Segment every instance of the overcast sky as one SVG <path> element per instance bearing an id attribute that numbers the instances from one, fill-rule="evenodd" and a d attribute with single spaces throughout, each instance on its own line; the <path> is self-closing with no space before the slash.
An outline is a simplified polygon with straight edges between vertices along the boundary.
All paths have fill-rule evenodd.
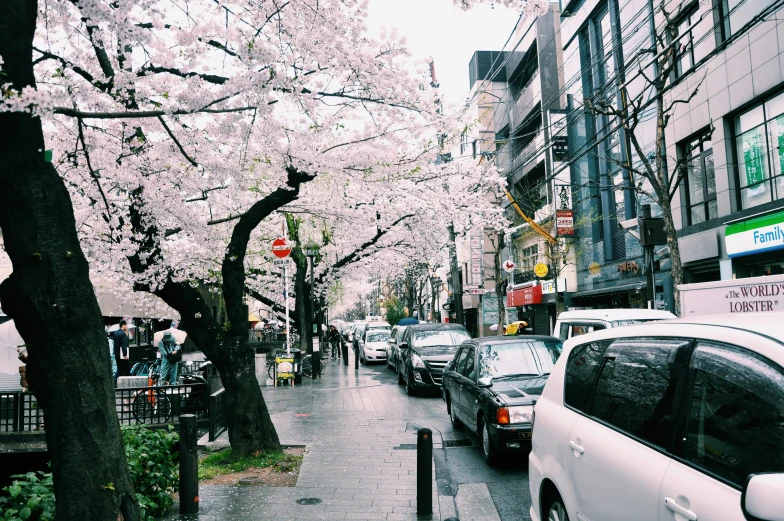
<path id="1" fill-rule="evenodd" d="M 417 57 L 434 57 L 437 77 L 444 95 L 450 102 L 458 102 L 466 97 L 469 91 L 468 64 L 475 50 L 500 50 L 512 31 L 519 14 L 501 6 L 480 5 L 467 12 L 454 6 L 453 0 L 370 0 L 368 22 L 371 28 L 396 26 L 399 34 L 406 36 L 410 52 Z"/>

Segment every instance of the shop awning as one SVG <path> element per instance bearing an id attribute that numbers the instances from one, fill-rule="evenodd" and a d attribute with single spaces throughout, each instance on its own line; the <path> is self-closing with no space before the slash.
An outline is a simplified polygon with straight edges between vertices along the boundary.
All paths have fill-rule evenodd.
<path id="1" fill-rule="evenodd" d="M 634 282 L 636 283 L 625 284 L 593 289 L 592 290 L 580 291 L 573 294 L 572 297 L 585 297 L 608 294 L 614 293 L 618 293 L 643 289 L 645 287 L 645 283 L 641 282 Z"/>

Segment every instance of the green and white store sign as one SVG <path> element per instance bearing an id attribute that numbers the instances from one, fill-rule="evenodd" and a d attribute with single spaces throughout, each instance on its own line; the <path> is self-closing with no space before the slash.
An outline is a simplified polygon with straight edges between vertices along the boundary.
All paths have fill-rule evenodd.
<path id="1" fill-rule="evenodd" d="M 728 257 L 736 257 L 777 250 L 784 249 L 784 210 L 772 214 L 729 225 L 725 232 L 725 243 Z"/>

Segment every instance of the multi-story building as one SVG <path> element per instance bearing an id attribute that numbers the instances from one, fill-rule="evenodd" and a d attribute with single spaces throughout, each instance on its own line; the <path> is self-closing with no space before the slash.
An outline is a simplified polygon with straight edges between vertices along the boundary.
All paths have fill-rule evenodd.
<path id="1" fill-rule="evenodd" d="M 649 298 L 644 274 L 643 251 L 638 235 L 629 231 L 629 223 L 635 223 L 643 204 L 652 204 L 654 216 L 660 213 L 655 200 L 640 195 L 646 186 L 633 176 L 626 165 L 639 166 L 640 162 L 630 144 L 630 137 L 617 117 L 595 108 L 603 102 L 620 109 L 642 92 L 650 96 L 650 87 L 642 78 L 653 75 L 652 57 L 657 53 L 653 31 L 653 2 L 649 0 L 573 0 L 564 6 L 561 16 L 561 37 L 564 47 L 563 59 L 569 142 L 569 159 L 578 242 L 576 246 L 577 292 L 572 295 L 570 306 L 579 308 L 644 307 Z M 647 159 L 653 159 L 656 141 L 656 105 L 642 107 L 635 133 Z M 662 260 L 655 276 L 657 291 L 657 307 L 672 307 L 672 285 L 667 260 Z"/>
<path id="2" fill-rule="evenodd" d="M 645 284 L 642 248 L 632 229 L 643 204 L 652 204 L 654 216 L 660 212 L 656 199 L 644 196 L 645 181 L 630 172 L 642 163 L 619 119 L 594 109 L 602 99 L 621 109 L 642 91 L 652 101 L 642 106 L 634 132 L 648 160 L 655 160 L 657 133 L 656 92 L 645 79 L 657 76 L 657 59 L 665 53 L 675 51 L 674 68 L 663 89 L 663 108 L 672 110 L 672 117 L 664 129 L 668 178 L 685 282 L 698 282 L 781 272 L 784 264 L 784 240 L 764 241 L 784 218 L 784 181 L 779 141 L 784 144 L 784 100 L 781 62 L 784 58 L 784 22 L 775 21 L 776 8 L 782 4 L 763 0 L 749 3 L 728 0 L 681 2 L 654 0 L 574 0 L 565 5 L 561 18 L 561 39 L 564 45 L 563 66 L 567 99 L 571 180 L 580 239 L 577 253 L 578 287 L 570 302 L 574 307 L 643 307 L 652 294 Z M 661 246 L 655 254 L 656 307 L 674 309 L 669 249 Z"/>
<path id="3" fill-rule="evenodd" d="M 685 282 L 698 282 L 783 273 L 784 269 L 784 103 L 784 79 L 782 75 L 784 59 L 784 20 L 778 19 L 783 3 L 764 0 L 750 1 L 718 0 L 711 3 L 696 3 L 682 13 L 679 28 L 684 52 L 672 81 L 668 100 L 693 98 L 676 113 L 676 118 L 665 132 L 669 155 L 681 159 L 683 179 L 673 201 Z"/>
<path id="4" fill-rule="evenodd" d="M 517 318 L 527 321 L 533 333 L 550 335 L 557 314 L 565 305 L 570 293 L 577 289 L 572 240 L 564 237 L 556 225 L 556 209 L 561 208 L 557 194 L 563 184 L 570 191 L 568 172 L 558 172 L 564 160 L 565 130 L 565 97 L 560 24 L 560 9 L 558 4 L 551 4 L 543 15 L 521 20 L 510 39 L 514 47 L 507 51 L 508 57 L 504 66 L 507 80 L 505 92 L 495 116 L 497 152 L 496 165 L 507 181 L 507 189 L 519 208 L 505 200 L 506 216 L 515 224 L 508 238 L 508 254 L 516 265 L 508 284 L 507 303 L 516 310 Z"/>

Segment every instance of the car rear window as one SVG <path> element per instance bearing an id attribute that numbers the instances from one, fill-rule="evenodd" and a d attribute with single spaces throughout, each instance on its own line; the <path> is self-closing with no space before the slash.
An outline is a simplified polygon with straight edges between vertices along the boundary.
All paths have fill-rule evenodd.
<path id="1" fill-rule="evenodd" d="M 368 332 L 366 341 L 369 343 L 374 342 L 385 342 L 389 339 L 390 335 L 390 330 L 372 330 Z"/>
<path id="2" fill-rule="evenodd" d="M 467 340 L 470 340 L 470 336 L 466 331 L 457 329 L 451 329 L 449 330 L 433 330 L 417 331 L 413 333 L 412 343 L 413 347 L 450 346 L 456 346 Z"/>

